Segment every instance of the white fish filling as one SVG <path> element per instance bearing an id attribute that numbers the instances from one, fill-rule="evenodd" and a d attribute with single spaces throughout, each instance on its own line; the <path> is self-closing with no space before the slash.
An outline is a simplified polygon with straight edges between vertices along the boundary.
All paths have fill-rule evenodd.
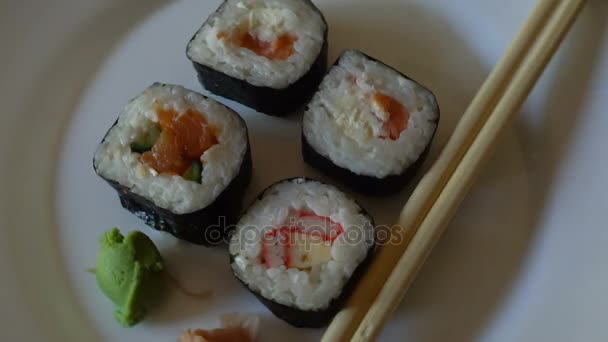
<path id="1" fill-rule="evenodd" d="M 314 181 L 307 181 L 303 179 L 296 179 L 276 184 L 266 191 L 263 198 L 255 202 L 238 223 L 236 232 L 230 243 L 230 253 L 233 257 L 232 268 L 236 276 L 250 287 L 250 289 L 275 302 L 303 310 L 319 310 L 326 309 L 333 299 L 337 298 L 357 267 L 364 259 L 373 243 L 373 227 L 369 217 L 361 213 L 361 208 L 351 199 L 334 187 Z M 332 242 L 330 260 L 302 269 L 294 267 L 288 269 L 283 265 L 268 268 L 263 259 L 262 248 L 264 234 L 284 225 L 293 209 L 312 212 L 317 215 L 329 218 L 343 227 L 344 231 Z"/>
<path id="2" fill-rule="evenodd" d="M 94 162 L 97 172 L 103 177 L 129 188 L 133 192 L 153 202 L 156 206 L 167 209 L 176 214 L 186 214 L 205 208 L 213 202 L 237 175 L 246 153 L 247 141 L 246 127 L 236 114 L 217 102 L 179 86 L 154 84 L 127 105 L 119 116 L 117 124 L 111 129 L 95 153 Z M 157 111 L 159 104 L 166 110 L 172 109 L 181 115 L 190 109 L 202 114 L 210 125 L 216 128 L 218 143 L 204 152 L 200 159 L 203 165 L 201 184 L 186 180 L 178 175 L 160 174 L 140 160 L 141 154 L 131 151 L 131 143 L 140 136 L 157 125 L 159 121 Z"/>
<path id="3" fill-rule="evenodd" d="M 322 49 L 326 25 L 321 16 L 304 0 L 228 0 L 217 12 L 213 14 L 197 33 L 188 46 L 187 53 L 191 60 L 238 79 L 243 80 L 253 85 L 281 89 L 285 88 L 299 80 L 311 67 Z M 221 38 L 225 34 L 236 33 L 247 33 L 261 41 L 272 42 L 285 33 L 298 37 L 293 47 L 295 52 L 285 60 L 265 58 L 248 49 L 240 46 L 229 39 Z"/>
<path id="4" fill-rule="evenodd" d="M 380 63 L 368 59 L 361 53 L 347 50 L 321 83 L 319 91 L 315 94 L 303 118 L 303 132 L 308 143 L 319 153 L 333 162 L 337 166 L 348 169 L 357 174 L 382 178 L 392 175 L 399 175 L 417 160 L 430 142 L 436 129 L 436 121 L 439 115 L 436 100 L 430 92 L 418 84 L 404 77 L 394 70 Z M 409 111 L 409 117 L 406 129 L 400 133 L 396 140 L 388 138 L 383 124 L 390 117 L 373 98 L 374 93 L 382 93 L 395 99 Z"/>

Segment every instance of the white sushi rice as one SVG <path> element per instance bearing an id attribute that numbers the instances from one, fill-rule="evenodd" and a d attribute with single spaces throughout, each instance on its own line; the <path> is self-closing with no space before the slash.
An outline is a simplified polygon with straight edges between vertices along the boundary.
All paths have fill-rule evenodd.
<path id="1" fill-rule="evenodd" d="M 212 203 L 237 175 L 246 153 L 247 143 L 246 127 L 236 114 L 222 104 L 179 86 L 154 84 L 133 100 L 123 110 L 115 126 L 111 128 L 104 140 L 99 146 L 95 154 L 94 163 L 97 173 L 106 179 L 115 181 L 151 201 L 157 206 L 167 209 L 176 214 L 185 214 L 202 209 Z M 201 184 L 187 180 L 177 175 L 159 174 L 153 169 L 140 161 L 140 154 L 132 152 L 130 145 L 136 139 L 159 122 L 157 110 L 159 104 L 164 110 L 173 109 L 180 115 L 191 109 L 203 114 L 208 123 L 217 129 L 217 137 L 218 143 L 206 151 L 201 157 L 203 167 Z"/>
<path id="2" fill-rule="evenodd" d="M 373 243 L 373 227 L 369 217 L 363 214 L 356 202 L 332 186 L 318 182 L 299 178 L 275 184 L 264 193 L 264 197 L 253 204 L 237 225 L 237 230 L 230 243 L 230 253 L 233 257 L 232 268 L 236 276 L 253 290 L 268 299 L 278 303 L 303 310 L 319 310 L 326 309 L 332 300 L 337 298 L 357 267 L 364 259 Z M 264 233 L 284 224 L 290 209 L 311 211 L 320 216 L 325 216 L 342 225 L 344 232 L 334 242 L 331 248 L 331 260 L 307 270 L 292 268 L 287 269 L 284 265 L 272 268 L 266 268 L 261 259 L 262 240 Z"/>
<path id="3" fill-rule="evenodd" d="M 404 77 L 394 70 L 380 63 L 370 60 L 357 51 L 346 51 L 324 79 L 304 115 L 303 130 L 306 140 L 316 151 L 340 167 L 348 169 L 357 174 L 382 178 L 391 175 L 398 175 L 417 160 L 430 142 L 435 131 L 438 117 L 438 108 L 434 96 L 427 89 Z M 392 97 L 406 107 L 410 113 L 408 125 L 396 140 L 386 138 L 382 119 L 386 120 L 386 114 L 369 99 L 377 91 Z"/>
<path id="4" fill-rule="evenodd" d="M 309 2 L 302 0 L 228 0 L 206 22 L 188 45 L 187 54 L 191 60 L 253 85 L 282 89 L 294 83 L 304 75 L 314 63 L 323 46 L 326 25 L 321 15 L 312 8 Z M 271 60 L 227 40 L 218 38 L 219 33 L 247 32 L 263 41 L 273 41 L 283 34 L 291 34 L 298 38 L 294 45 L 294 54 L 285 60 Z"/>

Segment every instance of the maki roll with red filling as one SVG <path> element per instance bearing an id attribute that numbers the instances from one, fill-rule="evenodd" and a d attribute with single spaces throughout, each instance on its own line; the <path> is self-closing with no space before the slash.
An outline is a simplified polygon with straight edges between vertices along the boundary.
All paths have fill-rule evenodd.
<path id="1" fill-rule="evenodd" d="M 309 0 L 226 0 L 215 13 L 210 16 L 188 44 L 187 49 L 187 56 L 193 63 L 202 84 L 207 90 L 215 94 L 238 102 L 265 114 L 280 116 L 285 115 L 303 106 L 311 97 L 326 71 L 327 63 L 327 38 L 328 26 L 320 10 Z"/>
<path id="2" fill-rule="evenodd" d="M 197 244 L 212 245 L 225 241 L 228 226 L 235 222 L 241 208 L 241 198 L 250 180 L 252 165 L 246 124 L 238 114 L 221 104 L 180 86 L 160 84 L 156 83 L 148 88 L 126 106 L 97 149 L 94 158 L 95 172 L 110 184 L 118 193 L 122 206 L 138 216 L 153 228 L 171 233 L 177 237 Z"/>
<path id="3" fill-rule="evenodd" d="M 303 116 L 303 130 L 302 139 L 304 160 L 310 165 L 365 194 L 373 195 L 390 194 L 401 190 L 422 162 L 437 129 L 440 115 L 436 98 L 431 91 L 392 68 L 358 51 L 351 50 L 344 52 L 325 77 Z"/>
<path id="4" fill-rule="evenodd" d="M 297 178 L 279 182 L 266 189 L 240 219 L 230 242 L 231 267 L 236 277 L 251 291 L 278 317 L 295 326 L 302 327 L 321 327 L 327 324 L 342 306 L 372 255 L 375 238 L 373 220 L 357 202 L 333 186 L 303 178 Z"/>

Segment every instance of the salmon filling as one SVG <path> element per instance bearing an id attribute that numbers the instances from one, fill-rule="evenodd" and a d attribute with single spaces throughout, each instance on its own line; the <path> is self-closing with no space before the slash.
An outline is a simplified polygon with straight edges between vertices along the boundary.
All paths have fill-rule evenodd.
<path id="1" fill-rule="evenodd" d="M 249 50 L 260 56 L 266 57 L 271 60 L 285 60 L 294 54 L 295 50 L 293 45 L 297 42 L 298 38 L 290 34 L 285 33 L 281 35 L 273 41 L 264 41 L 252 36 L 249 32 L 245 32 L 232 39 L 225 33 L 221 33 L 217 35 L 218 39 L 224 39 L 228 38 L 234 43 L 241 47 Z"/>
<path id="2" fill-rule="evenodd" d="M 201 330 L 203 329 L 189 330 L 179 337 L 179 342 L 245 342 L 254 341 L 254 339 L 246 329 L 241 327 L 233 327 L 229 328 L 222 328 L 211 330 Z"/>
<path id="3" fill-rule="evenodd" d="M 331 260 L 331 248 L 334 242 L 344 231 L 343 227 L 328 217 L 320 216 L 310 212 L 303 212 L 291 210 L 286 220 L 287 224 L 264 233 L 261 249 L 262 261 L 268 269 L 283 265 L 287 268 L 307 269 Z"/>
<path id="4" fill-rule="evenodd" d="M 161 130 L 160 137 L 154 144 L 151 150 L 143 153 L 140 159 L 147 165 L 160 173 L 173 174 L 181 175 L 188 170 L 194 161 L 199 161 L 202 154 L 214 145 L 218 143 L 214 128 L 209 125 L 204 117 L 199 113 L 189 108 L 184 114 L 180 115 L 174 110 L 158 110 L 159 125 Z"/>
<path id="5" fill-rule="evenodd" d="M 377 91 L 372 97 L 372 101 L 382 110 L 384 115 L 379 115 L 377 112 L 373 114 L 380 119 L 384 124 L 383 128 L 391 140 L 397 140 L 402 132 L 407 129 L 410 113 L 408 109 L 398 101 L 392 97 Z"/>

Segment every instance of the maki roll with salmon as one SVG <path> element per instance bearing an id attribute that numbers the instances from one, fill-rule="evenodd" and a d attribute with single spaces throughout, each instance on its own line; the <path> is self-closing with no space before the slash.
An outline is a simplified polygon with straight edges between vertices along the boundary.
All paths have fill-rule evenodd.
<path id="1" fill-rule="evenodd" d="M 328 26 L 320 10 L 309 0 L 225 0 L 216 12 L 211 15 L 187 45 L 187 56 L 193 63 L 201 83 L 209 91 L 215 94 L 238 102 L 255 110 L 269 115 L 282 116 L 304 106 L 313 94 L 326 71 L 328 45 L 327 40 Z"/>
<path id="2" fill-rule="evenodd" d="M 246 124 L 238 114 L 221 104 L 180 86 L 155 83 L 126 106 L 97 149 L 94 158 L 94 171 L 111 185 L 118 193 L 122 206 L 136 215 L 153 228 L 170 233 L 177 237 L 197 244 L 212 245 L 225 241 L 227 234 L 227 227 L 235 222 L 241 209 L 242 196 L 251 178 L 252 164 Z"/>
<path id="3" fill-rule="evenodd" d="M 236 277 L 268 307 L 276 316 L 297 327 L 321 327 L 326 325 L 340 309 L 372 256 L 375 239 L 373 220 L 357 202 L 333 186 L 303 178 L 295 178 L 276 183 L 264 191 L 240 219 L 230 241 L 231 267 Z"/>
<path id="4" fill-rule="evenodd" d="M 303 117 L 302 149 L 305 162 L 334 178 L 365 194 L 376 195 L 388 194 L 400 191 L 415 172 L 427 153 L 438 126 L 440 114 L 437 100 L 431 91 L 394 69 L 358 51 L 349 50 L 344 52 L 325 77 L 307 108 Z"/>

